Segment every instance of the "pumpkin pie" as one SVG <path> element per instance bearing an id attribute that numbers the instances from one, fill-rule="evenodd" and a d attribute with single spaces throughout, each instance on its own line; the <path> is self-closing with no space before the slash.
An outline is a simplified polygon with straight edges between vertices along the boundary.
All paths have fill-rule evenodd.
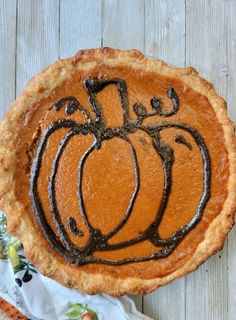
<path id="1" fill-rule="evenodd" d="M 158 60 L 149 59 L 136 50 L 121 51 L 108 48 L 81 51 L 72 58 L 57 61 L 32 79 L 11 106 L 0 126 L 0 206 L 7 216 L 9 233 L 21 239 L 27 257 L 42 273 L 59 281 L 65 285 L 92 294 L 103 291 L 116 296 L 127 293 L 144 294 L 168 283 L 194 270 L 210 256 L 222 247 L 225 238 L 233 224 L 236 205 L 236 142 L 233 123 L 228 119 L 225 101 L 217 95 L 212 85 L 200 77 L 193 68 L 176 68 Z"/>

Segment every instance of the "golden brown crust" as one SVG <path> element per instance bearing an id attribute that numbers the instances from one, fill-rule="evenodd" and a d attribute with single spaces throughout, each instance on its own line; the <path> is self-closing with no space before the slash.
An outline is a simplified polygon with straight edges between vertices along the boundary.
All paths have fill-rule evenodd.
<path id="1" fill-rule="evenodd" d="M 194 68 L 176 68 L 168 65 L 162 61 L 149 59 L 136 50 L 121 51 L 108 48 L 81 51 L 74 57 L 56 62 L 32 79 L 21 94 L 15 101 L 0 126 L 0 206 L 7 216 L 9 232 L 19 237 L 24 245 L 26 255 L 39 269 L 42 273 L 55 279 L 67 286 L 77 288 L 81 291 L 92 294 L 102 291 L 117 296 L 127 293 L 142 294 L 149 292 L 174 280 L 194 270 L 210 256 L 222 247 L 226 236 L 234 222 L 234 214 L 236 210 L 236 142 L 233 123 L 228 119 L 225 101 L 216 94 L 212 85 L 200 77 Z M 15 147 L 22 117 L 27 110 L 35 103 L 47 95 L 58 86 L 76 70 L 89 70 L 100 64 L 111 66 L 130 66 L 135 69 L 155 72 L 159 74 L 171 76 L 181 80 L 196 91 L 207 97 L 215 112 L 216 116 L 224 131 L 225 143 L 227 148 L 230 168 L 230 177 L 228 183 L 228 195 L 221 212 L 209 226 L 204 239 L 198 246 L 193 256 L 181 268 L 165 277 L 146 280 L 139 278 L 132 278 L 120 279 L 104 274 L 91 274 L 81 270 L 72 268 L 68 265 L 61 262 L 55 257 L 49 254 L 44 245 L 43 239 L 35 235 L 34 228 L 24 208 L 23 204 L 18 201 L 14 193 L 14 182 L 13 177 L 16 165 Z"/>
<path id="2" fill-rule="evenodd" d="M 12 305 L 6 301 L 4 299 L 0 298 L 0 319 L 5 320 L 27 320 L 28 318 L 26 317 L 18 310 Z"/>

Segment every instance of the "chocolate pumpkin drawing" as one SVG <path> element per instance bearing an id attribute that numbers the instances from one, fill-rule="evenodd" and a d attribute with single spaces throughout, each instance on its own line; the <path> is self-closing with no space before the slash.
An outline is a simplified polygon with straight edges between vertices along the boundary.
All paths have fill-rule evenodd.
<path id="1" fill-rule="evenodd" d="M 226 236 L 233 225 L 236 208 L 236 142 L 233 122 L 228 118 L 225 101 L 217 95 L 212 85 L 201 77 L 192 67 L 178 69 L 159 60 L 149 59 L 136 50 L 119 50 L 108 48 L 81 51 L 71 58 L 57 61 L 32 79 L 12 105 L 0 126 L 0 208 L 7 217 L 8 232 L 19 239 L 23 245 L 26 258 L 43 274 L 69 286 L 89 294 L 104 292 L 117 296 L 128 293 L 139 294 L 147 293 L 193 271 L 210 256 L 222 248 Z"/>
<path id="2" fill-rule="evenodd" d="M 128 96 L 125 81 L 121 79 L 112 79 L 106 80 L 90 79 L 84 81 L 84 86 L 88 93 L 92 110 L 97 118 L 93 121 L 89 113 L 83 107 L 75 97 L 64 97 L 54 104 L 55 110 L 65 107 L 65 116 L 69 116 L 75 112 L 82 112 L 87 120 L 87 124 L 81 124 L 68 119 L 59 120 L 51 124 L 44 133 L 38 147 L 32 168 L 30 190 L 33 205 L 40 225 L 48 241 L 68 262 L 76 264 L 97 263 L 116 265 L 132 262 L 136 262 L 165 257 L 171 253 L 182 239 L 198 222 L 202 218 L 202 213 L 210 195 L 210 156 L 203 139 L 197 130 L 186 124 L 171 122 L 162 122 L 149 126 L 142 125 L 144 118 L 159 115 L 164 118 L 169 117 L 177 112 L 180 107 L 180 102 L 177 94 L 173 88 L 168 88 L 167 95 L 172 102 L 173 108 L 167 112 L 162 104 L 162 100 L 156 96 L 149 100 L 154 112 L 148 113 L 144 106 L 137 103 L 133 107 L 138 119 L 132 121 L 129 117 L 129 109 Z M 116 227 L 107 234 L 103 234 L 100 230 L 93 227 L 89 220 L 89 216 L 84 202 L 82 189 L 83 169 L 87 159 L 94 150 L 99 148 L 109 140 L 115 137 L 124 140 L 130 147 L 130 155 L 133 159 L 135 187 L 127 209 L 122 219 Z M 178 128 L 191 134 L 201 153 L 203 164 L 203 192 L 194 216 L 189 223 L 183 226 L 167 239 L 162 239 L 158 234 L 158 226 L 164 213 L 171 189 L 171 172 L 174 159 L 174 153 L 170 146 L 160 139 L 160 132 L 171 127 Z M 142 130 L 148 134 L 152 140 L 153 147 L 162 160 L 164 175 L 164 188 L 161 201 L 155 218 L 141 235 L 133 239 L 115 244 L 107 243 L 124 225 L 132 213 L 132 209 L 139 191 L 140 179 L 139 166 L 135 149 L 129 138 L 129 134 L 137 131 Z M 55 190 L 55 182 L 59 162 L 65 148 L 74 135 L 89 135 L 94 136 L 94 142 L 82 156 L 78 165 L 78 188 L 79 208 L 86 226 L 90 234 L 88 244 L 82 248 L 76 247 L 70 239 L 61 220 L 57 205 Z M 60 237 L 59 240 L 46 221 L 39 195 L 37 189 L 37 185 L 43 153 L 51 134 L 60 128 L 68 128 L 68 132 L 62 139 L 56 152 L 54 160 L 48 188 L 51 212 Z M 96 94 L 110 84 L 115 84 L 119 93 L 124 122 L 122 127 L 112 129 L 107 127 L 103 118 L 102 107 L 97 99 Z M 128 258 L 115 261 L 111 261 L 94 257 L 92 252 L 121 249 L 148 239 L 156 247 L 162 248 L 149 256 Z M 72 232 L 79 237 L 83 236 L 83 232 L 79 228 L 74 217 L 68 217 L 68 224 Z M 175 141 L 184 144 L 191 149 L 191 145 L 181 136 L 174 136 Z"/>

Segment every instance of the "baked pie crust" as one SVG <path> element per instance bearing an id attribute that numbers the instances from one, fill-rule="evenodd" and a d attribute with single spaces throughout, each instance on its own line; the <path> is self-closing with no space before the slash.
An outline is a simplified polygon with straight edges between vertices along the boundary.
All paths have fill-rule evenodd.
<path id="1" fill-rule="evenodd" d="M 226 236 L 233 224 L 236 205 L 236 142 L 233 123 L 228 119 L 225 101 L 216 94 L 212 85 L 200 77 L 193 68 L 176 68 L 158 60 L 149 59 L 135 49 L 125 51 L 108 48 L 79 51 L 75 57 L 55 62 L 31 80 L 10 108 L 0 126 L 0 207 L 7 216 L 9 233 L 21 238 L 27 258 L 44 274 L 68 286 L 90 294 L 102 292 L 117 296 L 128 293 L 143 294 L 151 291 L 193 271 L 210 256 L 222 247 Z"/>

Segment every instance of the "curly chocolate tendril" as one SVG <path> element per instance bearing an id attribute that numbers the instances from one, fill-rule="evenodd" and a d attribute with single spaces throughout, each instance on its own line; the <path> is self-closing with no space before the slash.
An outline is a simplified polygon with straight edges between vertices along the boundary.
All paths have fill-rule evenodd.
<path id="1" fill-rule="evenodd" d="M 148 112 L 142 104 L 138 103 L 134 104 L 133 109 L 137 116 L 136 120 L 129 118 L 129 106 L 127 90 L 125 80 L 115 78 L 110 80 L 89 79 L 84 81 L 84 87 L 88 94 L 91 107 L 96 117 L 94 121 L 90 115 L 78 101 L 75 97 L 64 97 L 54 104 L 54 109 L 59 110 L 65 106 L 65 114 L 68 116 L 77 111 L 82 112 L 88 122 L 84 125 L 68 119 L 59 120 L 51 124 L 44 133 L 38 146 L 31 170 L 30 193 L 35 213 L 42 230 L 50 245 L 69 262 L 78 265 L 90 263 L 98 263 L 112 265 L 118 265 L 167 257 L 176 247 L 188 232 L 193 229 L 202 217 L 204 209 L 210 197 L 211 166 L 209 153 L 204 141 L 199 132 L 187 124 L 172 122 L 160 122 L 153 125 L 143 125 L 143 119 L 156 115 L 163 117 L 169 117 L 178 112 L 180 105 L 179 97 L 173 88 L 168 88 L 167 95 L 172 104 L 172 108 L 163 108 L 162 100 L 156 96 L 151 99 L 152 112 Z M 130 147 L 130 154 L 133 160 L 134 180 L 135 180 L 134 189 L 127 209 L 118 225 L 107 234 L 103 234 L 100 229 L 95 229 L 90 222 L 83 196 L 82 184 L 84 175 L 84 167 L 89 156 L 95 149 L 99 149 L 104 141 L 109 140 L 116 137 L 126 142 Z M 158 233 L 158 228 L 166 209 L 172 185 L 172 168 L 174 161 L 174 152 L 171 147 L 162 140 L 160 133 L 169 128 L 177 128 L 190 134 L 198 147 L 201 154 L 203 165 L 203 191 L 193 218 L 167 239 L 161 238 Z M 115 244 L 110 244 L 109 240 L 126 224 L 132 212 L 140 187 L 140 174 L 136 151 L 129 138 L 129 134 L 141 129 L 152 139 L 153 147 L 161 159 L 164 175 L 164 186 L 161 200 L 156 212 L 156 217 L 142 234 L 135 238 Z M 84 247 L 78 247 L 71 240 L 61 219 L 56 200 L 56 178 L 60 160 L 66 147 L 72 138 L 77 135 L 85 136 L 89 134 L 94 137 L 94 142 L 81 158 L 78 164 L 78 188 L 79 210 L 90 235 L 88 242 Z M 52 134 L 60 128 L 68 129 L 67 134 L 62 138 L 54 158 L 48 189 L 51 213 L 57 230 L 57 235 L 52 229 L 47 221 L 38 190 L 38 182 L 44 154 L 48 141 Z M 101 106 L 97 98 L 97 93 L 101 91 L 107 86 L 112 84 L 117 87 L 123 112 L 123 126 L 114 129 L 106 127 Z M 162 248 L 150 255 L 139 257 L 132 257 L 115 261 L 98 258 L 93 255 L 95 251 L 105 251 L 121 249 L 146 240 L 150 241 L 155 247 Z M 75 218 L 69 217 L 67 221 L 68 227 L 75 236 L 82 237 L 83 233 L 79 228 Z M 191 151 L 193 146 L 181 135 L 176 135 L 173 141 L 184 145 Z"/>

